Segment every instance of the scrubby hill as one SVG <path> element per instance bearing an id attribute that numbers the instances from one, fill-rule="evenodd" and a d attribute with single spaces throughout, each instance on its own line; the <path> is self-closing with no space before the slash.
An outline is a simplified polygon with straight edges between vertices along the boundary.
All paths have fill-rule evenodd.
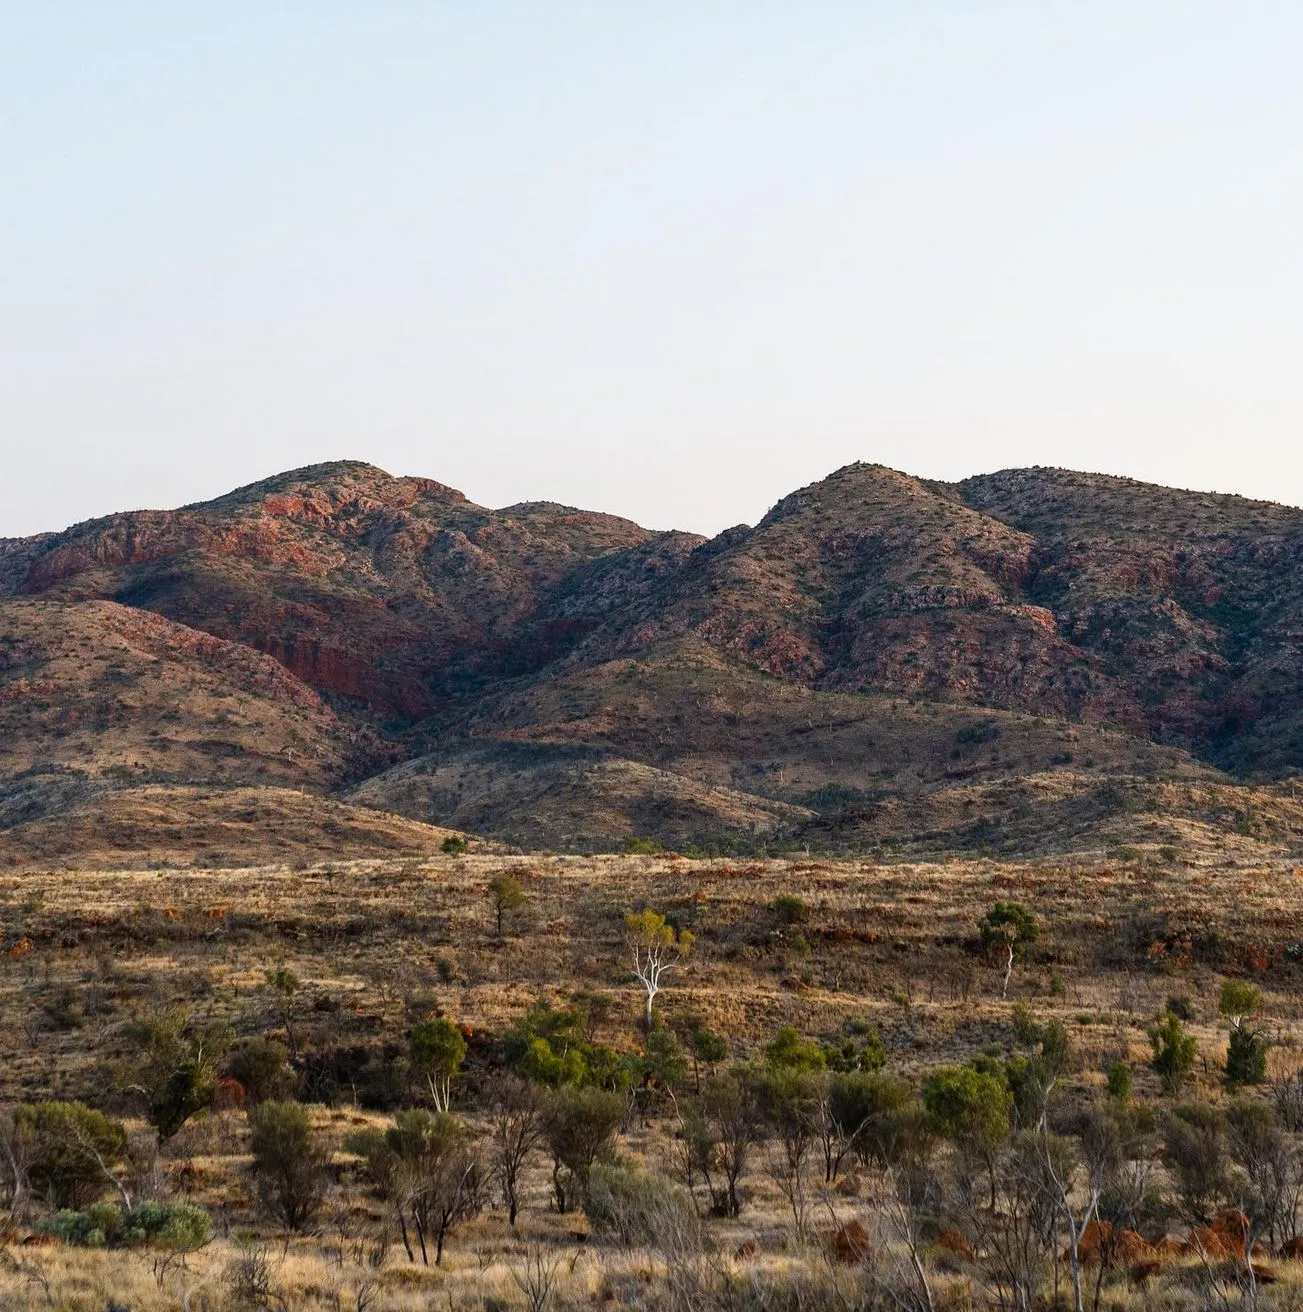
<path id="1" fill-rule="evenodd" d="M 1303 768 L 1303 511 L 1051 469 L 1008 471 L 949 486 L 858 463 L 783 499 L 756 527 L 738 526 L 709 541 L 545 502 L 487 510 L 442 484 L 340 461 L 290 472 L 182 510 L 127 512 L 33 538 L 0 541 L 0 821 L 12 826 L 127 786 L 284 786 L 537 845 L 602 847 L 644 832 L 667 843 L 979 843 L 1023 850 L 1137 831 L 1128 811 L 1105 826 L 1093 801 L 1108 782 L 1263 784 Z"/>
<path id="2" fill-rule="evenodd" d="M 176 511 L 130 513 L 89 522 L 42 540 L 11 591 L 60 599 L 105 598 L 143 609 L 271 655 L 305 682 L 386 723 L 411 721 L 438 705 L 440 687 L 455 670 L 520 655 L 512 643 L 545 598 L 574 570 L 602 555 L 649 542 L 655 536 L 622 519 L 538 504 L 495 513 L 473 505 L 460 493 L 427 479 L 395 478 L 364 464 L 339 462 L 281 475 L 209 502 Z"/>

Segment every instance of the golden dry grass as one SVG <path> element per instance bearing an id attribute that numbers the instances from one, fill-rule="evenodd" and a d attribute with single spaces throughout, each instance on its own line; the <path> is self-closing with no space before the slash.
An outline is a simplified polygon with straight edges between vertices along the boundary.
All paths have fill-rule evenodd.
<path id="1" fill-rule="evenodd" d="M 173 1000 L 232 1023 L 240 1034 L 280 1031 L 283 1018 L 263 976 L 271 965 L 287 965 L 304 981 L 293 1012 L 299 1043 L 401 1053 L 413 1018 L 436 1006 L 474 1032 L 466 1084 L 483 1078 L 492 1038 L 535 1002 L 588 997 L 602 1039 L 632 1049 L 640 1004 L 624 960 L 623 913 L 649 904 L 693 924 L 699 946 L 657 1002 L 667 1016 L 693 1008 L 730 1039 L 734 1056 L 750 1056 L 783 1024 L 829 1039 L 856 1021 L 879 1026 L 893 1070 L 906 1076 L 1010 1042 L 1011 1009 L 1019 1000 L 1068 1025 L 1077 1059 L 1067 1098 L 1099 1089 L 1110 1061 L 1131 1059 L 1140 1096 L 1159 1097 L 1145 1029 L 1171 996 L 1189 997 L 1202 1059 L 1195 1088 L 1216 1099 L 1225 1034 L 1216 1016 L 1216 989 L 1225 974 L 1252 975 L 1266 991 L 1274 1073 L 1292 1073 L 1303 1061 L 1295 935 L 1303 934 L 1303 870 L 1288 861 L 1185 860 L 1151 849 L 1118 861 L 962 862 L 890 865 L 859 861 L 700 861 L 669 857 L 429 856 L 288 867 L 10 873 L 0 878 L 0 1070 L 4 1101 L 44 1096 L 97 1098 L 131 1015 Z M 514 1237 L 494 1211 L 456 1233 L 444 1269 L 411 1268 L 396 1243 L 377 1270 L 358 1237 L 379 1211 L 352 1180 L 343 1141 L 352 1128 L 385 1120 L 343 1093 L 335 1107 L 313 1110 L 341 1178 L 314 1236 L 286 1241 L 257 1205 L 249 1182 L 243 1115 L 230 1112 L 187 1127 L 163 1153 L 171 1186 L 213 1210 L 220 1237 L 201 1253 L 158 1275 L 148 1254 L 17 1247 L 0 1278 L 0 1307 L 105 1312 L 110 1297 L 136 1312 L 175 1308 L 190 1289 L 193 1309 L 231 1307 L 226 1273 L 248 1247 L 268 1246 L 277 1288 L 292 1311 L 354 1307 L 359 1287 L 371 1291 L 373 1309 L 522 1305 L 513 1274 L 535 1240 L 560 1262 L 563 1302 L 632 1305 L 654 1275 L 652 1255 L 576 1239 L 585 1222 L 547 1212 L 548 1172 L 540 1161 L 530 1173 L 522 1232 Z M 746 1269 L 821 1272 L 818 1251 L 789 1247 L 784 1201 L 760 1163 L 752 1173 L 748 1213 L 718 1230 L 724 1252 L 755 1242 Z M 975 924 L 995 900 L 1018 900 L 1036 912 L 1044 932 L 1001 999 L 999 970 L 972 950 Z M 486 893 L 489 877 L 505 869 L 520 877 L 530 900 L 498 941 Z M 636 1127 L 621 1142 L 624 1155 L 660 1167 L 670 1150 L 667 1126 Z M 837 1217 L 854 1215 L 872 1181 L 854 1181 L 831 1202 Z M 800 896 L 808 911 L 802 923 L 785 925 L 771 907 L 779 893 Z"/>

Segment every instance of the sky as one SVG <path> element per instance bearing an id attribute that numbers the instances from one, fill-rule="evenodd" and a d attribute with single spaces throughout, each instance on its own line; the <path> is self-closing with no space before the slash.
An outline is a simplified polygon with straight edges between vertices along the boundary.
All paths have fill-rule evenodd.
<path id="1" fill-rule="evenodd" d="M 0 0 L 0 537 L 24 535 L 116 510 L 190 503 L 285 469 L 342 457 L 443 480 L 485 505 L 549 499 L 705 533 L 758 518 L 782 495 L 857 459 L 945 479 L 1017 465 L 1060 465 L 1303 505 L 1303 4 L 1136 0 L 673 2 L 251 0 L 29 4 Z"/>

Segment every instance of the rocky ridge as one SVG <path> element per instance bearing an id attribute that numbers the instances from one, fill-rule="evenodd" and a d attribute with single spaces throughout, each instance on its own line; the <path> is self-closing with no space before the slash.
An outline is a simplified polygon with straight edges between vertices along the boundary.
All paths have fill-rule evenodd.
<path id="1" fill-rule="evenodd" d="M 895 843 L 931 831 L 954 843 L 1042 845 L 1064 826 L 1033 799 L 1067 791 L 1089 816 L 1100 778 L 1269 785 L 1303 768 L 1303 510 L 1059 470 L 1013 470 L 946 485 L 859 463 L 784 498 L 754 527 L 738 526 L 710 540 L 546 502 L 488 510 L 433 479 L 392 477 L 364 463 L 340 462 L 287 472 L 193 507 L 117 514 L 33 538 L 0 540 L 0 855 L 15 826 L 127 787 L 289 788 L 535 845 L 598 847 L 647 833 L 669 843 Z M 1000 788 L 1031 779 L 1057 779 L 1003 808 Z M 971 823 L 950 823 L 956 790 L 965 790 Z"/>

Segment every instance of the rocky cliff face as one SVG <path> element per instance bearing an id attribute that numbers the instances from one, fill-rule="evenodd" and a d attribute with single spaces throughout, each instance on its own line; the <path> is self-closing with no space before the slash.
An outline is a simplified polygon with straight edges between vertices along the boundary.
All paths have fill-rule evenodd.
<path id="1" fill-rule="evenodd" d="M 350 701 L 385 722 L 414 720 L 439 706 L 442 686 L 452 674 L 509 651 L 513 638 L 573 571 L 610 552 L 643 544 L 655 536 L 622 519 L 539 504 L 496 513 L 470 504 L 460 493 L 425 479 L 395 479 L 366 465 L 340 463 L 282 475 L 214 501 L 174 512 L 137 512 L 83 524 L 38 543 L 13 591 L 69 600 L 109 598 L 268 653 L 310 686 Z"/>
<path id="2" fill-rule="evenodd" d="M 946 486 L 870 465 L 852 465 L 783 499 L 762 521 L 706 540 L 544 502 L 487 510 L 440 483 L 341 462 L 288 472 L 193 507 L 115 515 L 35 538 L 0 541 L 0 705 L 10 737 L 1 769 L 130 767 L 135 777 L 289 782 L 318 790 L 338 789 L 432 747 L 444 752 L 435 774 L 462 787 L 453 812 L 481 817 L 530 797 L 566 795 L 566 825 L 593 836 L 573 811 L 600 778 L 605 815 L 624 781 L 630 793 L 616 829 L 655 814 L 647 797 L 693 798 L 691 833 L 713 822 L 755 830 L 827 800 L 913 794 L 948 780 L 1090 765 L 1175 776 L 1210 767 L 1261 776 L 1303 767 L 1303 511 L 1056 470 L 1013 470 Z M 547 774 L 551 792 L 493 773 L 513 770 L 530 742 L 595 753 L 596 765 Z M 465 770 L 445 754 L 459 744 L 478 764 Z"/>

